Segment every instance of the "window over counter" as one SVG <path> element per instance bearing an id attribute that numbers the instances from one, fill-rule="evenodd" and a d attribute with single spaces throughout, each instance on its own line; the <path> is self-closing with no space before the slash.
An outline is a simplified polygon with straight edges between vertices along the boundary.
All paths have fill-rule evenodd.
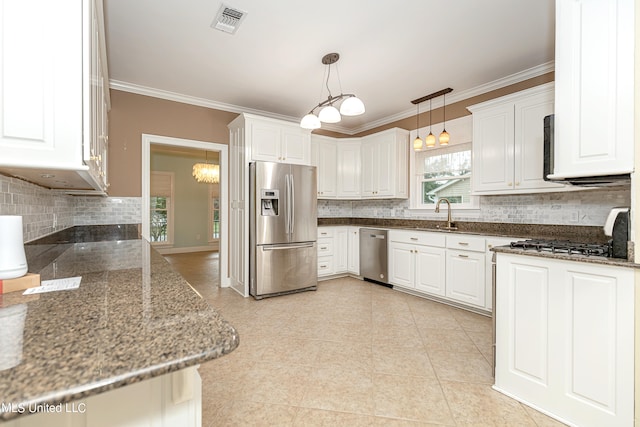
<path id="1" fill-rule="evenodd" d="M 471 128 L 472 122 L 471 116 L 466 116 L 446 123 L 451 137 L 450 143 L 445 146 L 438 146 L 418 152 L 411 150 L 411 209 L 434 209 L 438 199 L 447 198 L 456 209 L 475 209 L 479 208 L 478 197 L 471 194 L 472 158 Z M 420 129 L 420 137 L 428 135 L 429 128 Z M 433 124 L 432 132 L 442 128 L 442 124 Z M 416 131 L 411 131 L 410 141 L 414 139 Z"/>

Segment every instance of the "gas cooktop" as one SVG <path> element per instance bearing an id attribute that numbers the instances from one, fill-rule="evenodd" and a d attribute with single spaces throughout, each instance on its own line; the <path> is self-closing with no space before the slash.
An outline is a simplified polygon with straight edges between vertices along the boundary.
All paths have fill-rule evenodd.
<path id="1" fill-rule="evenodd" d="M 596 244 L 580 243 L 562 240 L 529 239 L 531 240 L 526 240 L 511 242 L 510 246 L 513 248 L 528 250 L 536 250 L 540 252 L 548 252 L 561 254 L 593 256 L 607 257 L 611 257 L 611 248 L 609 244 Z"/>

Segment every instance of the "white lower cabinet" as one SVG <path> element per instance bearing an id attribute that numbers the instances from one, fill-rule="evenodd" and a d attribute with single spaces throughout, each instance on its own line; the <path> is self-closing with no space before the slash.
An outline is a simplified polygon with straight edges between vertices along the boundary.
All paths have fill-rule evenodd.
<path id="1" fill-rule="evenodd" d="M 516 238 L 490 237 L 453 233 L 401 230 L 389 230 L 389 280 L 392 285 L 430 296 L 435 296 L 439 299 L 486 313 L 492 309 L 491 248 L 507 244 Z"/>
<path id="2" fill-rule="evenodd" d="M 484 308 L 486 299 L 485 290 L 485 237 L 455 234 L 447 236 L 446 297 L 462 303 Z"/>
<path id="3" fill-rule="evenodd" d="M 348 262 L 348 227 L 341 226 L 343 227 L 336 227 L 335 231 L 334 262 L 334 273 L 343 273 L 347 272 Z"/>
<path id="4" fill-rule="evenodd" d="M 401 230 L 390 230 L 389 235 L 389 251 L 388 255 L 389 277 L 390 284 L 440 296 L 445 296 L 445 236 L 440 233 L 416 232 Z"/>
<path id="5" fill-rule="evenodd" d="M 334 231 L 333 227 L 318 227 L 317 254 L 318 252 L 318 277 L 326 276 L 334 274 L 334 247 Z"/>
<path id="6" fill-rule="evenodd" d="M 453 250 L 448 249 L 446 263 L 446 296 L 460 302 L 473 305 L 484 308 L 485 304 L 485 253 L 476 252 Z"/>
<path id="7" fill-rule="evenodd" d="M 318 239 L 317 243 L 318 251 L 318 278 L 340 274 L 350 274 L 359 275 L 359 227 L 343 226 L 323 226 L 318 228 Z"/>
<path id="8" fill-rule="evenodd" d="M 359 268 L 359 244 L 360 246 L 359 237 L 359 233 L 360 227 L 350 226 L 348 229 L 348 240 L 347 244 L 348 252 L 347 269 L 349 273 L 356 275 L 360 275 Z"/>
<path id="9" fill-rule="evenodd" d="M 496 326 L 496 365 L 495 388 L 566 423 L 583 426 L 632 426 L 634 422 L 634 272 L 628 268 L 511 254 L 497 253 Z"/>
<path id="10" fill-rule="evenodd" d="M 198 427 L 202 425 L 202 391 L 201 379 L 195 366 L 179 371 L 118 388 L 80 400 L 60 404 L 48 412 L 41 412 L 24 416 L 5 423 L 3 427 L 71 426 L 78 427 L 125 426 L 130 427 L 156 426 L 161 427 L 184 426 Z M 25 406 L 25 412 L 31 409 Z"/>

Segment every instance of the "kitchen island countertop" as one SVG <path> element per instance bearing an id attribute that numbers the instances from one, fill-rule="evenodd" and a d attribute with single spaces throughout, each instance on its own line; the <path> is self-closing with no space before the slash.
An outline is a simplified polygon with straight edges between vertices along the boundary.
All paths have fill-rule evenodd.
<path id="1" fill-rule="evenodd" d="M 78 289 L 23 296 L 21 291 L 0 296 L 0 315 L 3 347 L 0 352 L 0 420 L 7 420 L 21 415 L 20 407 L 64 403 L 186 368 L 230 353 L 239 345 L 237 331 L 193 289 L 145 239 L 49 245 L 29 248 L 31 252 L 49 253 L 57 251 L 55 260 L 38 270 L 43 280 L 81 276 L 82 280 Z"/>

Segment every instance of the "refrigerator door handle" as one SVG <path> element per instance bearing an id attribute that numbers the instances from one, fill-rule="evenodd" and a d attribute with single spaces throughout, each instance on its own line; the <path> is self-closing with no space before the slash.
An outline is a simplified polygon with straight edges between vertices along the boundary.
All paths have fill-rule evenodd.
<path id="1" fill-rule="evenodd" d="M 285 225 L 286 235 L 290 234 L 290 221 L 291 217 L 290 210 L 290 193 L 289 174 L 285 174 L 285 195 L 284 199 L 286 207 L 285 208 Z"/>
<path id="2" fill-rule="evenodd" d="M 292 173 L 290 176 L 290 184 L 291 188 L 290 199 L 291 210 L 290 227 L 290 234 L 294 234 L 295 209 L 295 187 L 294 176 Z"/>
<path id="3" fill-rule="evenodd" d="M 274 245 L 262 246 L 262 251 L 279 250 L 299 249 L 302 248 L 309 248 L 314 246 L 314 242 L 309 242 L 309 243 L 293 245 Z"/>

